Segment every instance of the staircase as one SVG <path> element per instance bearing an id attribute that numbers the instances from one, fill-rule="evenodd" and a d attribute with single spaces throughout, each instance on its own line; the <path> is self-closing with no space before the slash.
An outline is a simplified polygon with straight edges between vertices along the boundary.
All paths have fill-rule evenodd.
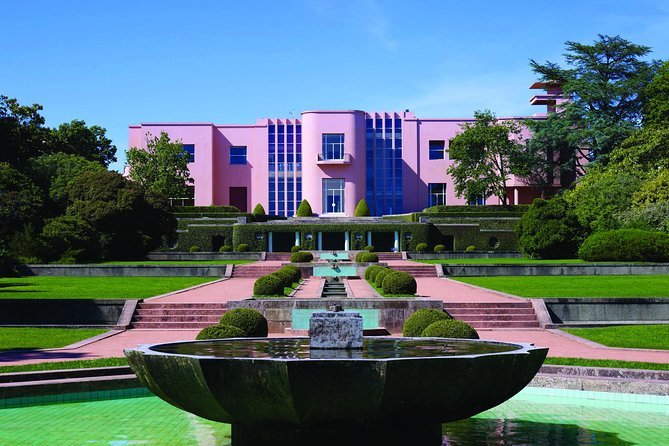
<path id="1" fill-rule="evenodd" d="M 277 252 L 267 252 L 266 255 L 265 260 L 270 261 L 275 261 L 290 262 L 291 253 Z"/>
<path id="2" fill-rule="evenodd" d="M 400 252 L 376 252 L 376 253 L 378 257 L 381 262 L 389 260 L 402 260 L 402 253 Z"/>
<path id="3" fill-rule="evenodd" d="M 325 281 L 321 297 L 326 298 L 346 298 L 347 296 L 345 286 L 343 282 Z"/>
<path id="4" fill-rule="evenodd" d="M 264 265 L 262 261 L 257 263 L 249 264 L 234 265 L 231 278 L 255 278 L 275 272 L 280 268 L 275 265 Z"/>
<path id="5" fill-rule="evenodd" d="M 444 303 L 444 310 L 450 314 L 453 318 L 461 320 L 469 324 L 475 328 L 538 328 L 540 325 L 531 302 L 517 302 L 489 303 Z"/>
<path id="6" fill-rule="evenodd" d="M 417 264 L 413 265 L 389 265 L 393 270 L 406 272 L 410 274 L 416 278 L 437 277 L 437 273 L 435 265 L 423 264 Z"/>
<path id="7" fill-rule="evenodd" d="M 223 303 L 162 303 L 140 302 L 133 316 L 131 324 L 132 328 L 145 329 L 201 329 L 218 323 L 222 315 L 227 309 L 227 304 Z"/>

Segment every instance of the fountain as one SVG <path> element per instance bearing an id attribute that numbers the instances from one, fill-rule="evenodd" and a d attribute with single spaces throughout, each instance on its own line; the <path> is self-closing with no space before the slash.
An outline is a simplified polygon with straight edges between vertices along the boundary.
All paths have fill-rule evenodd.
<path id="1" fill-rule="evenodd" d="M 474 340 L 433 338 L 362 338 L 362 320 L 358 314 L 341 311 L 340 307 L 321 313 L 315 313 L 310 321 L 311 338 L 244 338 L 142 345 L 125 351 L 128 361 L 142 383 L 162 399 L 175 406 L 204 418 L 232 424 L 232 445 L 272 444 L 277 445 L 381 444 L 390 445 L 438 445 L 442 443 L 441 423 L 470 417 L 504 402 L 526 386 L 539 369 L 548 351 L 531 345 Z"/>

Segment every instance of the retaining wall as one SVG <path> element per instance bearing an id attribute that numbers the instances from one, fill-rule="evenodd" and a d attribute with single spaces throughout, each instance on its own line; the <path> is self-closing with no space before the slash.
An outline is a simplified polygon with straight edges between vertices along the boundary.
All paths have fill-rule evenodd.
<path id="1" fill-rule="evenodd" d="M 116 326 L 122 313 L 126 300 L 120 299 L 1 299 L 0 304 L 0 325 L 67 325 L 72 326 L 81 325 Z"/>
<path id="2" fill-rule="evenodd" d="M 444 276 L 459 276 L 463 277 L 472 276 L 571 276 L 594 275 L 650 275 L 669 274 L 669 264 L 617 264 L 613 265 L 599 264 L 590 264 L 586 265 L 578 264 L 556 265 L 470 265 L 442 264 Z"/>
<path id="3" fill-rule="evenodd" d="M 597 299 L 561 298 L 548 298 L 543 299 L 553 322 L 564 324 L 602 325 L 646 323 L 669 323 L 669 299 L 651 298 L 601 298 Z"/>
<path id="4" fill-rule="evenodd" d="M 262 260 L 264 254 L 260 252 L 230 252 L 226 253 L 212 252 L 197 252 L 193 253 L 185 252 L 152 252 L 147 256 L 150 260 L 165 261 L 177 261 L 200 260 L 248 260 L 255 261 Z"/>
<path id="5" fill-rule="evenodd" d="M 492 251 L 488 252 L 467 252 L 461 251 L 457 252 L 453 251 L 443 252 L 438 253 L 432 252 L 426 252 L 422 253 L 416 252 L 408 252 L 407 254 L 408 258 L 416 260 L 429 260 L 452 259 L 465 259 L 488 258 L 523 258 L 522 254 L 516 251 L 502 251 L 496 252 Z"/>
<path id="6" fill-rule="evenodd" d="M 109 277 L 220 277 L 225 275 L 227 265 L 197 266 L 161 266 L 139 265 L 134 266 L 112 265 L 24 265 L 19 269 L 20 275 L 31 276 L 57 276 L 80 277 L 96 276 Z"/>

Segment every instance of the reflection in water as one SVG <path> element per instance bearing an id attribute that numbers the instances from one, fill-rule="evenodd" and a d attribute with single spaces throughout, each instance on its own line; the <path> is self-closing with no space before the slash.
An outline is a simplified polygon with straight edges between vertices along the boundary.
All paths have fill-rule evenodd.
<path id="1" fill-rule="evenodd" d="M 214 357 L 266 358 L 329 359 L 338 357 L 334 351 L 331 355 L 326 351 L 310 351 L 309 340 L 304 338 L 272 338 L 274 339 L 236 340 L 218 340 L 158 345 L 150 348 L 155 351 L 166 353 Z M 346 358 L 361 358 L 374 359 L 420 357 L 453 356 L 498 353 L 511 351 L 519 349 L 518 345 L 489 342 L 479 342 L 463 340 L 440 340 L 432 339 L 410 340 L 383 338 L 375 339 L 365 338 L 363 342 L 363 349 L 355 355 L 345 355 Z"/>

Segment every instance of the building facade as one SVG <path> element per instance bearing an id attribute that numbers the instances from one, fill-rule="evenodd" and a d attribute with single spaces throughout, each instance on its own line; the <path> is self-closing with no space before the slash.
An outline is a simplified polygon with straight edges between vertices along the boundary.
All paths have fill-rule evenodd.
<path id="1" fill-rule="evenodd" d="M 473 118 L 419 118 L 410 112 L 367 112 L 359 110 L 316 110 L 302 112 L 301 119 L 260 119 L 250 125 L 218 125 L 210 123 L 145 123 L 129 126 L 129 147 L 145 147 L 147 138 L 167 131 L 172 140 L 180 140 L 190 157 L 189 169 L 194 182 L 194 204 L 199 206 L 216 205 L 233 205 L 244 211 L 251 211 L 258 202 L 272 215 L 293 216 L 302 199 L 307 199 L 315 213 L 324 216 L 352 216 L 359 200 L 365 198 L 373 215 L 397 214 L 418 211 L 433 205 L 498 204 L 498 197 L 479 197 L 470 203 L 456 195 L 453 180 L 445 172 L 452 162 L 448 156 L 448 143 L 461 129 L 462 123 L 473 122 Z M 507 184 L 510 204 L 529 204 L 539 193 L 519 178 L 511 177 Z M 546 94 L 534 96 L 530 102 L 536 105 L 545 105 L 550 112 L 563 99 L 558 88 L 542 83 L 535 83 L 531 88 L 548 90 Z M 543 119 L 545 114 L 528 117 L 504 117 L 499 120 Z M 526 139 L 529 135 L 526 130 L 522 136 Z"/>

